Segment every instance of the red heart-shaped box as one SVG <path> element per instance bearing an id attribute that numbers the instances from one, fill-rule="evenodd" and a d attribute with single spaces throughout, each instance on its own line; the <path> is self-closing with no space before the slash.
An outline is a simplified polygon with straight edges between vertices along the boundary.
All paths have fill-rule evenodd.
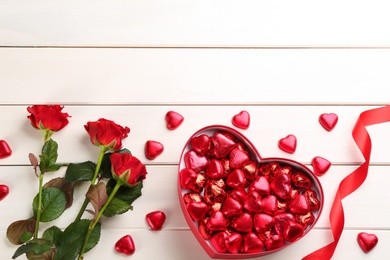
<path id="1" fill-rule="evenodd" d="M 210 125 L 199 130 L 191 136 L 185 145 L 181 155 L 179 164 L 178 191 L 181 208 L 185 218 L 192 232 L 206 252 L 212 258 L 229 259 L 250 258 L 264 256 L 282 249 L 296 242 L 310 231 L 316 223 L 322 211 L 323 205 L 323 189 L 318 179 L 311 170 L 304 165 L 293 160 L 282 158 L 262 158 L 256 148 L 244 135 L 232 128 L 221 125 Z M 223 210 L 225 200 L 233 195 L 227 191 L 234 189 L 230 186 L 225 186 L 226 192 L 222 202 L 211 205 L 201 202 L 208 191 L 200 185 L 214 178 L 226 183 L 227 176 L 220 177 L 221 172 L 219 163 L 214 161 L 209 164 L 205 162 L 203 157 L 207 157 L 208 163 L 212 160 L 230 161 L 229 172 L 233 171 L 230 167 L 238 168 L 247 163 L 249 158 L 250 162 L 255 162 L 256 169 L 263 165 L 277 164 L 290 169 L 290 173 L 299 174 L 293 181 L 299 181 L 303 186 L 290 188 L 284 183 L 293 178 L 284 176 L 272 179 L 272 183 L 268 186 L 263 177 L 257 177 L 257 183 L 250 184 L 255 181 L 247 178 L 247 182 L 243 182 L 241 175 L 235 171 L 233 175 L 233 184 L 242 185 L 245 191 L 258 188 L 260 193 L 269 194 L 267 198 L 263 197 L 263 207 L 255 203 L 253 192 L 242 195 L 238 191 L 234 196 L 247 196 L 242 206 L 233 199 L 228 199 L 229 210 Z M 192 147 L 191 143 L 195 146 L 199 144 L 206 146 L 208 139 L 212 140 L 214 135 L 219 137 L 216 143 L 211 143 L 207 154 L 198 154 L 194 151 L 205 151 L 204 147 Z M 272 218 L 279 222 L 273 226 L 273 231 L 268 231 L 263 234 L 257 233 L 268 225 L 273 225 Z M 254 230 L 244 236 L 243 232 L 248 230 L 245 220 L 253 221 Z M 241 217 L 228 217 L 228 214 L 235 214 L 235 210 L 241 210 Z M 253 213 L 248 210 L 255 209 L 259 206 L 263 208 L 263 212 Z M 215 229 L 207 231 L 210 236 L 205 239 L 205 227 Z M 310 194 L 305 200 L 306 193 L 302 195 L 301 187 Z M 192 194 L 191 208 L 189 207 L 188 194 Z M 295 222 L 298 218 L 307 225 L 300 225 Z M 279 214 L 280 207 L 284 208 L 284 214 Z M 194 181 L 196 182 L 193 189 L 188 188 Z M 306 209 L 310 203 L 310 212 L 306 214 Z M 213 169 L 206 173 L 208 164 Z M 284 202 L 279 196 L 288 196 Z M 317 203 L 316 207 L 311 207 L 313 200 Z M 200 224 L 204 216 L 206 224 Z M 271 234 L 276 230 L 280 234 Z M 222 194 L 214 194 L 215 198 Z M 261 242 L 262 238 L 269 240 Z M 275 200 L 280 203 L 274 205 Z M 267 239 L 263 235 L 270 235 Z M 266 213 L 272 216 L 267 218 Z M 234 140 L 233 146 L 230 140 Z M 309 184 L 309 190 L 305 185 Z M 188 165 L 196 170 L 190 169 Z M 230 152 L 238 147 L 234 152 Z"/>

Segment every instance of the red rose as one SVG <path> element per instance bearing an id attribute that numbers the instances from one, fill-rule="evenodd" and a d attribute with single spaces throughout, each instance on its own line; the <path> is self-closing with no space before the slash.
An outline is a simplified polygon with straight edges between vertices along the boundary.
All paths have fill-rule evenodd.
<path id="1" fill-rule="evenodd" d="M 66 113 L 61 112 L 64 106 L 56 105 L 34 105 L 26 109 L 31 115 L 27 117 L 30 119 L 32 126 L 38 129 L 53 131 L 58 131 L 65 127 L 69 123 L 67 118 L 71 116 Z"/>
<path id="2" fill-rule="evenodd" d="M 118 154 L 120 153 L 113 153 L 110 157 L 111 165 L 111 169 L 113 177 L 118 181 L 120 181 L 128 185 L 133 185 L 142 180 L 146 178 L 147 171 L 145 165 L 140 162 L 137 158 L 128 153 Z"/>
<path id="3" fill-rule="evenodd" d="M 93 122 L 89 122 L 84 126 L 90 137 L 92 143 L 97 146 L 103 146 L 110 150 L 119 150 L 122 146 L 122 140 L 127 137 L 130 130 L 128 127 L 123 127 L 117 124 L 112 121 L 104 119 L 105 118 L 101 118 L 97 121 Z"/>

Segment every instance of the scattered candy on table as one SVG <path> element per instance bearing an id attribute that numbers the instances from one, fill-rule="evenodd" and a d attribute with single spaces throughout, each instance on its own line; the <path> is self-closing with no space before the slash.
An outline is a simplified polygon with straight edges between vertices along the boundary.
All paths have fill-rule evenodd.
<path id="1" fill-rule="evenodd" d="M 297 144 L 297 140 L 295 136 L 291 134 L 290 134 L 285 137 L 279 140 L 278 145 L 279 148 L 284 151 L 291 154 L 295 152 Z"/>
<path id="2" fill-rule="evenodd" d="M 145 145 L 145 154 L 146 158 L 150 160 L 154 160 L 156 158 L 163 152 L 164 148 L 163 144 L 157 141 L 152 140 L 148 140 Z"/>
<path id="3" fill-rule="evenodd" d="M 338 116 L 334 113 L 324 113 L 320 115 L 319 120 L 320 124 L 328 131 L 334 130 L 333 129 L 336 125 L 338 121 Z"/>
<path id="4" fill-rule="evenodd" d="M 174 111 L 168 111 L 165 116 L 166 123 L 166 127 L 170 130 L 174 130 L 178 128 L 183 122 L 184 121 L 184 117 L 180 114 Z"/>
<path id="5" fill-rule="evenodd" d="M 239 113 L 233 116 L 232 120 L 232 124 L 237 127 L 243 129 L 248 129 L 250 124 L 250 114 L 246 111 L 244 110 Z"/>

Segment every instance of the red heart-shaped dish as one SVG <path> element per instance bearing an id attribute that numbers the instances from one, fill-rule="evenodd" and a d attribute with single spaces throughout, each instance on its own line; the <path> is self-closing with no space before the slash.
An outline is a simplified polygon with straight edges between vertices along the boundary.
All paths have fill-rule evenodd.
<path id="1" fill-rule="evenodd" d="M 313 228 L 321 213 L 323 206 L 323 192 L 322 187 L 318 179 L 309 168 L 293 160 L 281 158 L 262 158 L 255 147 L 244 135 L 232 128 L 225 126 L 216 125 L 205 127 L 193 134 L 185 145 L 181 155 L 179 164 L 178 189 L 179 199 L 184 216 L 191 230 L 203 248 L 211 258 L 249 258 L 263 256 L 282 249 L 294 243 L 304 236 Z M 195 143 L 194 140 L 203 140 Z"/>

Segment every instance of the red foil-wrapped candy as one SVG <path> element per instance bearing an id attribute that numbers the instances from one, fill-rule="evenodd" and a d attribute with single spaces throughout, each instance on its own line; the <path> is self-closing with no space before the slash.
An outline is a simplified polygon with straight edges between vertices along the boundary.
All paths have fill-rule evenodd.
<path id="1" fill-rule="evenodd" d="M 222 178 L 225 172 L 222 164 L 220 160 L 215 159 L 211 159 L 207 168 L 206 171 L 205 175 L 210 178 L 217 179 Z"/>
<path id="2" fill-rule="evenodd" d="M 231 232 L 233 233 L 229 233 L 227 237 L 225 238 L 225 242 L 226 248 L 229 253 L 234 254 L 238 253 L 241 248 L 242 242 L 243 239 L 241 234 L 236 232 Z"/>
<path id="3" fill-rule="evenodd" d="M 263 210 L 262 203 L 262 199 L 260 195 L 255 191 L 250 191 L 246 197 L 243 202 L 243 207 L 248 211 L 252 213 L 257 213 L 262 211 Z"/>
<path id="4" fill-rule="evenodd" d="M 207 203 L 203 202 L 198 202 L 192 201 L 187 204 L 187 209 L 192 219 L 196 221 L 202 220 L 208 211 L 209 211 L 210 207 Z"/>
<path id="5" fill-rule="evenodd" d="M 262 241 L 260 239 L 254 232 L 251 232 L 244 235 L 243 239 L 242 252 L 249 253 L 257 253 L 263 251 L 264 247 L 264 245 Z"/>
<path id="6" fill-rule="evenodd" d="M 243 170 L 244 174 L 248 181 L 252 181 L 252 180 L 256 179 L 259 173 L 258 172 L 257 165 L 255 161 L 250 161 L 242 167 L 242 172 Z"/>
<path id="7" fill-rule="evenodd" d="M 184 159 L 186 167 L 195 171 L 195 172 L 199 172 L 205 169 L 208 165 L 208 161 L 206 157 L 198 154 L 195 151 L 191 150 L 185 154 Z"/>
<path id="8" fill-rule="evenodd" d="M 265 246 L 267 250 L 271 250 L 279 248 L 283 246 L 284 246 L 285 242 L 283 237 L 280 235 L 273 235 L 265 242 Z"/>
<path id="9" fill-rule="evenodd" d="M 221 212 L 227 217 L 232 217 L 237 216 L 241 214 L 243 210 L 243 208 L 242 204 L 238 201 L 231 197 L 227 197 L 224 202 L 223 201 Z"/>
<path id="10" fill-rule="evenodd" d="M 315 191 L 310 189 L 308 190 L 306 190 L 303 194 L 303 196 L 305 196 L 309 204 L 310 208 L 310 210 L 316 210 L 320 208 L 321 204 L 317 197 L 317 195 Z"/>
<path id="11" fill-rule="evenodd" d="M 221 211 L 214 211 L 210 216 L 206 224 L 206 227 L 212 231 L 223 231 L 227 228 L 228 222 L 228 221 L 225 217 Z"/>
<path id="12" fill-rule="evenodd" d="M 274 217 L 270 215 L 262 213 L 257 213 L 259 214 L 255 214 L 254 219 L 254 228 L 257 233 L 262 233 L 265 231 L 270 230 L 273 226 L 274 228 L 275 222 Z"/>
<path id="13" fill-rule="evenodd" d="M 300 172 L 294 172 L 291 177 L 291 181 L 294 186 L 298 188 L 309 189 L 310 189 L 311 185 L 311 181 L 307 176 Z"/>
<path id="14" fill-rule="evenodd" d="M 266 196 L 270 194 L 270 185 L 266 177 L 262 176 L 258 176 L 255 180 L 253 180 L 249 186 L 248 190 L 251 191 L 255 191 L 261 195 L 264 196 Z"/>
<path id="15" fill-rule="evenodd" d="M 270 184 L 271 189 L 274 194 L 275 194 L 280 198 L 284 200 L 288 200 L 291 196 L 292 187 L 291 186 L 291 179 L 289 175 L 284 174 L 280 174 L 276 176 Z"/>
<path id="16" fill-rule="evenodd" d="M 207 228 L 206 224 L 208 220 L 208 217 L 206 217 L 202 219 L 198 222 L 198 230 L 201 236 L 206 240 L 210 239 L 212 232 L 211 230 Z"/>
<path id="17" fill-rule="evenodd" d="M 201 155 L 204 155 L 210 151 L 211 147 L 211 139 L 208 135 L 204 134 L 202 134 L 191 139 L 190 144 L 194 151 Z"/>
<path id="18" fill-rule="evenodd" d="M 203 197 L 198 193 L 194 192 L 190 192 L 185 194 L 184 193 L 183 198 L 184 201 L 187 205 L 190 202 L 200 202 L 204 201 Z"/>
<path id="19" fill-rule="evenodd" d="M 252 231 L 253 227 L 253 219 L 251 214 L 246 212 L 243 213 L 232 221 L 232 227 L 237 231 L 245 233 Z"/>
<path id="20" fill-rule="evenodd" d="M 219 232 L 217 233 L 211 237 L 210 241 L 213 246 L 218 252 L 223 253 L 227 251 L 227 250 L 226 246 L 225 241 L 228 235 L 226 232 Z"/>
<path id="21" fill-rule="evenodd" d="M 244 172 L 240 169 L 235 169 L 227 176 L 226 183 L 229 187 L 234 188 L 243 187 L 245 186 L 247 182 Z"/>

